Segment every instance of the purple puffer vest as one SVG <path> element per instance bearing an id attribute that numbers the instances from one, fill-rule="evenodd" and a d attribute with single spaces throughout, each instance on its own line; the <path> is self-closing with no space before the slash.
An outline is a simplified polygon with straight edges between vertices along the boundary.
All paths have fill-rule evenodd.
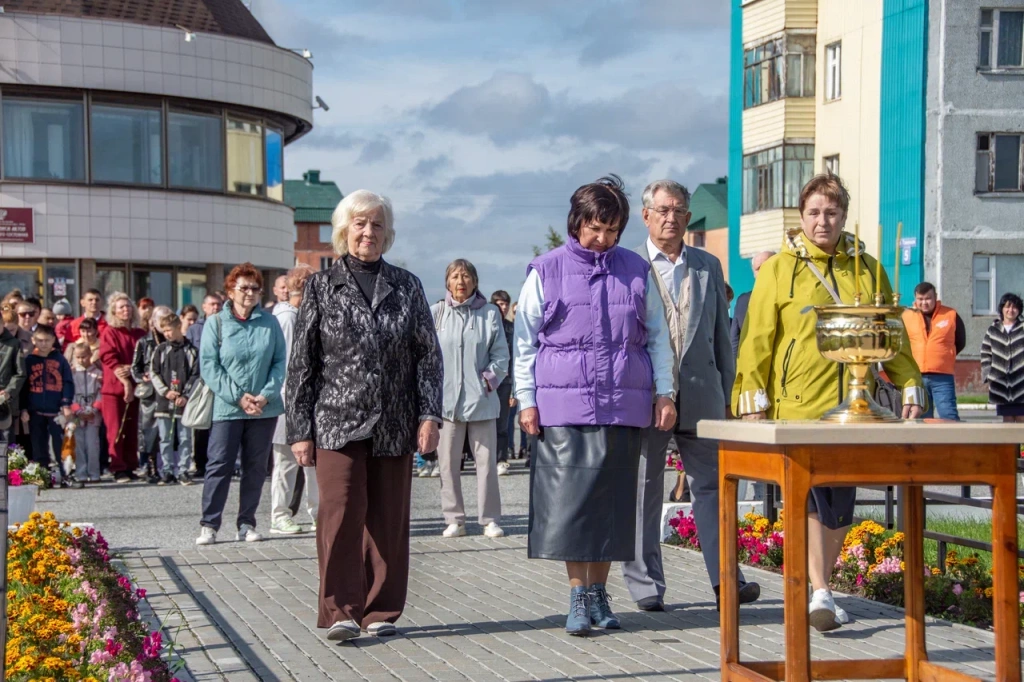
<path id="1" fill-rule="evenodd" d="M 587 250 L 570 236 L 567 244 L 535 259 L 526 270 L 536 269 L 542 282 L 544 302 L 542 326 L 538 336 L 539 346 L 535 369 L 536 400 L 541 426 L 598 425 L 650 426 L 652 417 L 653 369 L 646 347 L 646 285 L 650 264 L 636 253 L 616 246 L 601 254 Z"/>

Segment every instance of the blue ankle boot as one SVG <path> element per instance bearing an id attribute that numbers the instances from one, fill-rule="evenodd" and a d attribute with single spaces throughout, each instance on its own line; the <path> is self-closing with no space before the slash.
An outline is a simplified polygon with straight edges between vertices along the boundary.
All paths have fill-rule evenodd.
<path id="1" fill-rule="evenodd" d="M 604 583 L 596 583 L 591 585 L 588 591 L 589 601 L 589 612 L 591 624 L 599 628 L 606 629 L 620 629 L 620 623 L 618 619 L 611 610 L 609 602 L 610 600 L 606 591 Z"/>
<path id="2" fill-rule="evenodd" d="M 570 595 L 570 606 L 565 628 L 569 635 L 580 636 L 589 634 L 591 630 L 591 607 L 587 588 L 581 586 L 572 588 Z"/>

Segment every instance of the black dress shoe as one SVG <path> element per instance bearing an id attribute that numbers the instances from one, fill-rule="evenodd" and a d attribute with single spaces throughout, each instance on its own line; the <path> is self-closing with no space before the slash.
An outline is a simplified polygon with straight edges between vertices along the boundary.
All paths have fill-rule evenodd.
<path id="1" fill-rule="evenodd" d="M 651 612 L 661 612 L 665 610 L 663 600 L 656 596 L 644 598 L 636 602 L 637 608 L 642 611 Z"/>
<path id="2" fill-rule="evenodd" d="M 740 605 L 754 602 L 760 597 L 760 587 L 758 583 L 754 582 L 741 582 L 738 586 L 738 602 Z M 716 597 L 716 610 L 720 610 L 720 587 L 715 585 L 714 590 Z"/>

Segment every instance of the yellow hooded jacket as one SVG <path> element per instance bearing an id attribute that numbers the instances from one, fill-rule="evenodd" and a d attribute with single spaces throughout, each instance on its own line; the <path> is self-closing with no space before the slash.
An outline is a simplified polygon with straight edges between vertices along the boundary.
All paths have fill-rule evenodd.
<path id="1" fill-rule="evenodd" d="M 820 418 L 826 411 L 838 405 L 845 393 L 846 375 L 840 364 L 823 358 L 817 349 L 815 328 L 817 317 L 814 311 L 802 312 L 806 307 L 833 304 L 834 300 L 806 263 L 811 260 L 838 293 L 844 303 L 853 304 L 855 291 L 854 236 L 843 232 L 835 256 L 829 256 L 800 233 L 786 237 L 785 249 L 763 264 L 755 282 L 741 336 L 732 401 L 734 414 L 738 416 L 764 411 L 769 419 L 803 420 Z M 909 340 L 904 329 L 901 352 L 883 367 L 895 386 L 902 387 L 904 404 L 925 406 L 922 377 L 913 357 Z M 865 254 L 861 243 L 861 264 L 860 289 L 864 303 L 872 302 L 875 289 L 876 259 Z M 891 300 L 891 284 L 883 271 L 882 289 L 887 301 Z"/>

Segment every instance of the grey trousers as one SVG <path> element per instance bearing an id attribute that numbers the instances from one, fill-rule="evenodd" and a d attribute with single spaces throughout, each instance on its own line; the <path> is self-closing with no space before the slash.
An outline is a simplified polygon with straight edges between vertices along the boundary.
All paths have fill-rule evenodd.
<path id="1" fill-rule="evenodd" d="M 652 426 L 644 430 L 638 480 L 636 549 L 634 561 L 622 563 L 623 575 L 632 599 L 636 601 L 651 597 L 664 598 L 666 589 L 661 546 L 661 518 L 663 501 L 666 449 L 672 433 L 658 430 Z M 704 560 L 712 586 L 719 585 L 719 525 L 718 441 L 698 438 L 692 433 L 675 433 L 691 495 L 692 509 Z M 741 571 L 738 578 L 741 582 L 745 581 Z"/>
<path id="2" fill-rule="evenodd" d="M 460 476 L 460 463 L 465 441 L 468 435 L 470 450 L 473 454 L 476 470 L 478 520 L 481 525 L 501 521 L 501 504 L 496 465 L 496 419 L 469 422 L 444 420 L 437 450 L 441 479 L 441 494 L 442 510 L 446 524 L 464 524 L 466 519 Z"/>

